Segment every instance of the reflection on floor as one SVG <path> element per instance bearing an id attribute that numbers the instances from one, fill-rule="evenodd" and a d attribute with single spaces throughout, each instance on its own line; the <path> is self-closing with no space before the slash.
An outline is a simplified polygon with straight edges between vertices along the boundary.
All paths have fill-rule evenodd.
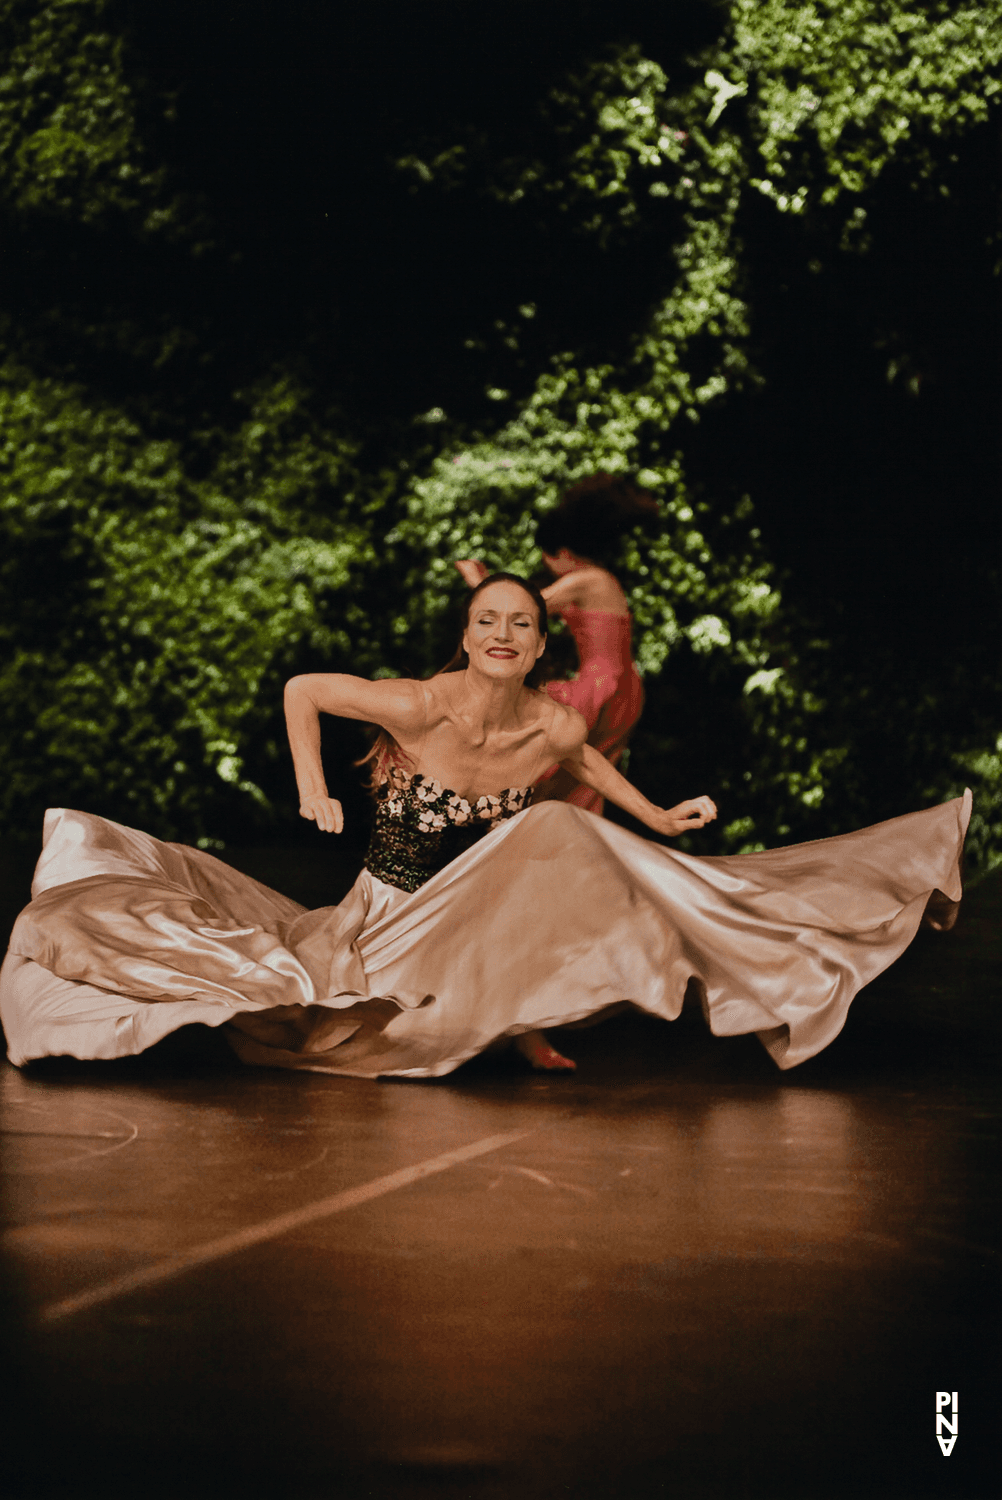
<path id="1" fill-rule="evenodd" d="M 999 1494 L 997 1293 L 1000 1240 L 994 1204 L 1000 1124 L 997 1002 L 1002 881 L 977 887 L 954 934 L 921 938 L 900 964 L 858 1000 L 845 1033 L 823 1056 L 781 1076 L 753 1039 L 713 1040 L 696 1012 L 669 1027 L 635 1016 L 564 1036 L 580 1067 L 574 1078 L 530 1075 L 511 1054 L 482 1058 L 440 1083 L 375 1083 L 241 1068 L 218 1035 L 194 1028 L 139 1059 L 98 1065 L 60 1060 L 0 1076 L 6 1184 L 5 1279 L 18 1375 L 4 1469 L 8 1493 L 22 1500 L 80 1496 L 266 1500 L 533 1500 L 538 1497 L 704 1500 L 986 1500 Z M 936 1444 L 936 1391 L 959 1391 L 959 1436 L 948 1458 Z"/>

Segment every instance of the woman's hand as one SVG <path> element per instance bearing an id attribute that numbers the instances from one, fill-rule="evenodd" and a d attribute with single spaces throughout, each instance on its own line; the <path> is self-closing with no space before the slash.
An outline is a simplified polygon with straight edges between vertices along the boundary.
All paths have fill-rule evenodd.
<path id="1" fill-rule="evenodd" d="M 560 764 L 581 782 L 595 790 L 657 832 L 670 837 L 703 827 L 717 817 L 717 807 L 710 797 L 703 796 L 685 801 L 668 810 L 656 807 L 594 748 L 585 742 L 587 727 L 583 718 L 571 709 L 555 713 L 551 736 Z"/>
<path id="2" fill-rule="evenodd" d="M 488 575 L 488 570 L 483 562 L 471 560 L 461 560 L 455 562 L 455 566 L 464 580 L 470 588 L 476 588 Z"/>
<path id="3" fill-rule="evenodd" d="M 325 794 L 313 794 L 302 799 L 299 809 L 301 817 L 315 821 L 322 831 L 339 833 L 343 831 L 344 822 L 341 804 Z"/>
<path id="4" fill-rule="evenodd" d="M 707 795 L 687 800 L 670 809 L 655 809 L 653 816 L 649 814 L 643 819 L 652 829 L 666 836 L 676 836 L 687 831 L 700 828 L 717 818 L 717 807 Z"/>

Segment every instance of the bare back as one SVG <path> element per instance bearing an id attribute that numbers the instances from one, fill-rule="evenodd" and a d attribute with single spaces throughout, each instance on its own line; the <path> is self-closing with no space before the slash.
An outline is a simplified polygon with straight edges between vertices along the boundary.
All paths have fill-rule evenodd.
<path id="1" fill-rule="evenodd" d="M 623 589 L 611 573 L 595 565 L 587 565 L 566 573 L 542 591 L 548 606 L 554 613 L 561 613 L 563 607 L 569 604 L 583 610 L 627 616 L 629 612 L 628 602 Z"/>

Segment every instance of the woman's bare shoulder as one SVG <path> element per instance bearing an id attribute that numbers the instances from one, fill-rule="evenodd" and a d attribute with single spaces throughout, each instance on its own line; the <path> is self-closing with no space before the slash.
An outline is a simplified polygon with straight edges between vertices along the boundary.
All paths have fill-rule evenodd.
<path id="1" fill-rule="evenodd" d="M 565 575 L 543 590 L 544 598 L 554 613 L 560 613 L 565 605 L 575 605 L 579 608 L 616 613 L 628 613 L 628 605 L 626 596 L 615 577 L 606 570 L 596 565 L 588 565 Z"/>
<path id="2" fill-rule="evenodd" d="M 587 739 L 588 727 L 585 719 L 577 710 L 552 698 L 543 688 L 536 693 L 539 704 L 540 721 L 558 760 L 578 748 Z"/>

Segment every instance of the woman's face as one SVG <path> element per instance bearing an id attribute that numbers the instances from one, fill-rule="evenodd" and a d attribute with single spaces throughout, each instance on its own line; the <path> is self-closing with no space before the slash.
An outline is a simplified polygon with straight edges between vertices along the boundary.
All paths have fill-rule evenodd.
<path id="1" fill-rule="evenodd" d="M 545 648 L 546 636 L 540 634 L 536 606 L 530 595 L 516 584 L 503 580 L 481 589 L 473 603 L 463 641 L 472 668 L 490 678 L 505 680 L 525 678 Z"/>

